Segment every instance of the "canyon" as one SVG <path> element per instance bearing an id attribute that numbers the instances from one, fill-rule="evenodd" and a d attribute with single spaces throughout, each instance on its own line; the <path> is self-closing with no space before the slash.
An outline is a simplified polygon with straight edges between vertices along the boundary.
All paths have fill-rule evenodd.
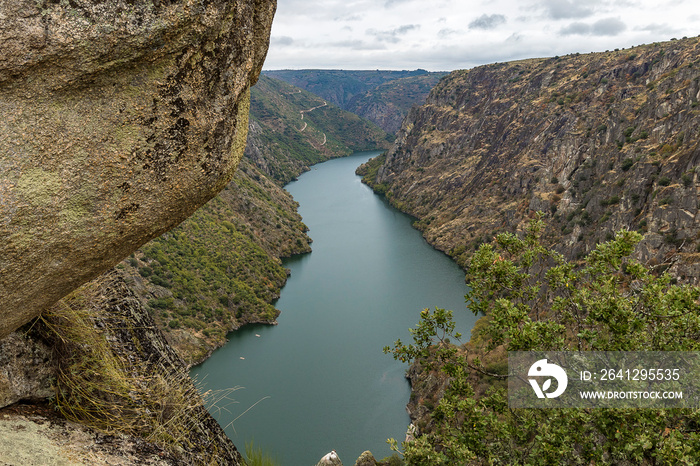
<path id="1" fill-rule="evenodd" d="M 228 332 L 248 323 L 276 323 L 275 301 L 288 276 L 279 258 L 309 251 L 311 242 L 294 200 L 281 188 L 315 163 L 365 149 L 387 149 L 358 170 L 368 184 L 399 209 L 412 215 L 426 240 L 465 268 L 476 250 L 499 233 L 520 233 L 539 210 L 548 221 L 543 240 L 575 262 L 625 228 L 644 234 L 633 254 L 647 266 L 670 273 L 675 282 L 697 284 L 700 280 L 700 236 L 698 194 L 700 67 L 698 37 L 611 51 L 493 64 L 448 74 L 411 72 L 404 76 L 376 73 L 360 86 L 357 73 L 348 73 L 330 93 L 317 95 L 261 73 L 275 2 L 213 2 L 201 11 L 188 2 L 39 3 L 26 1 L 3 7 L 2 37 L 11 57 L 0 64 L 0 104 L 7 118 L 0 122 L 0 236 L 6 239 L 0 247 L 0 401 L 0 429 L 46 423 L 65 431 L 51 434 L 54 453 L 66 456 L 56 439 L 74 435 L 101 439 L 106 457 L 118 451 L 136 461 L 154 464 L 241 463 L 241 455 L 208 414 L 185 371 L 225 343 Z M 161 427 L 147 427 L 139 415 L 128 428 L 99 425 L 80 402 L 81 380 L 102 402 L 113 398 L 107 387 L 63 375 L 84 373 L 86 367 L 107 374 L 119 369 L 130 374 L 122 406 L 101 406 L 102 413 L 143 409 L 178 421 L 192 432 L 164 442 Z M 422 393 L 411 398 L 412 410 L 427 411 L 415 401 L 436 398 L 445 385 L 414 365 L 409 376 Z M 61 393 L 64 417 L 55 417 L 46 401 Z M 106 353 L 113 366 L 85 366 Z M 345 107 L 373 120 L 380 128 L 338 107 Z M 118 431 L 125 443 L 102 439 Z M 300 73 L 307 87 L 317 73 Z"/>

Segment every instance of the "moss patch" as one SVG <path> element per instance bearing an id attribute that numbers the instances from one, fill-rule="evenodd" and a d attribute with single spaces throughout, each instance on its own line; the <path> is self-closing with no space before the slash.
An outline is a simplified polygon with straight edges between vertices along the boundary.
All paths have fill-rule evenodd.
<path id="1" fill-rule="evenodd" d="M 38 168 L 34 168 L 26 171 L 21 175 L 17 183 L 17 187 L 28 202 L 35 206 L 40 207 L 48 205 L 54 200 L 58 198 L 64 188 L 63 182 L 58 174 Z"/>

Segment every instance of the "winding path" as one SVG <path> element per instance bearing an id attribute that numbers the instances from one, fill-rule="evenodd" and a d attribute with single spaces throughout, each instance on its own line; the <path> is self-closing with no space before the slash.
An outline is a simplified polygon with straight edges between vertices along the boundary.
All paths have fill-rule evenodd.
<path id="1" fill-rule="evenodd" d="M 301 120 L 304 120 L 304 114 L 320 108 L 324 107 L 328 105 L 326 101 L 324 101 L 323 104 L 306 110 L 301 110 L 299 111 L 301 115 Z M 321 144 L 321 146 L 325 145 L 327 141 L 327 138 L 325 133 L 321 133 L 323 134 L 323 141 Z M 302 132 L 307 128 L 308 124 L 307 122 L 304 122 L 303 128 L 299 129 L 299 132 Z"/>
<path id="2" fill-rule="evenodd" d="M 321 105 L 314 107 L 310 109 L 304 110 L 300 110 L 302 120 L 304 117 L 304 113 L 313 111 L 314 110 L 327 106 L 327 102 L 323 101 L 325 102 Z"/>

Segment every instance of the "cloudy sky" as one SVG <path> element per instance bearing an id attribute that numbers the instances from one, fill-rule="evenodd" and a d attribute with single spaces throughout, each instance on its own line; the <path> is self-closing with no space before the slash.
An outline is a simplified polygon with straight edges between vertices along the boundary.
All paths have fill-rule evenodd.
<path id="1" fill-rule="evenodd" d="M 411 69 L 422 68 L 432 71 L 470 68 L 477 65 L 518 59 L 610 50 L 677 38 L 700 36 L 700 9 L 696 0 L 366 0 L 278 0 L 278 7 L 273 24 L 270 49 L 264 69 Z"/>

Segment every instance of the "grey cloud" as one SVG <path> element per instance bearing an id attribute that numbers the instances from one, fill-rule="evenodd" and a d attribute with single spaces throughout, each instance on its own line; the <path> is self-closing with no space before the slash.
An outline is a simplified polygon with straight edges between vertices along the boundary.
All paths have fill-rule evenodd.
<path id="1" fill-rule="evenodd" d="M 627 26 L 618 18 L 606 18 L 593 23 L 592 28 L 592 33 L 595 35 L 614 36 L 619 34 L 626 30 Z"/>
<path id="2" fill-rule="evenodd" d="M 412 24 L 401 26 L 392 30 L 383 30 L 369 29 L 365 32 L 369 35 L 375 36 L 377 40 L 384 42 L 397 43 L 401 40 L 399 36 L 404 35 L 411 31 L 419 29 L 421 25 Z"/>
<path id="3" fill-rule="evenodd" d="M 383 45 L 370 44 L 360 40 L 348 40 L 344 41 L 336 41 L 328 44 L 333 47 L 342 48 L 359 51 L 368 50 L 383 50 L 387 48 Z"/>
<path id="4" fill-rule="evenodd" d="M 653 23 L 642 27 L 638 27 L 634 30 L 649 32 L 659 34 L 672 34 L 677 31 L 666 23 L 660 24 Z"/>
<path id="5" fill-rule="evenodd" d="M 506 42 L 516 43 L 517 42 L 521 42 L 523 39 L 523 35 L 517 32 L 512 34 L 506 39 Z"/>
<path id="6" fill-rule="evenodd" d="M 590 5 L 593 2 L 580 2 L 565 0 L 545 0 L 541 3 L 550 18 L 555 19 L 586 18 L 594 14 L 593 9 L 586 7 L 586 4 Z"/>
<path id="7" fill-rule="evenodd" d="M 505 15 L 496 14 L 488 15 L 484 14 L 478 18 L 474 20 L 468 25 L 469 29 L 493 29 L 500 25 L 504 24 L 506 21 Z"/>
<path id="8" fill-rule="evenodd" d="M 411 24 L 409 25 L 404 25 L 394 30 L 397 34 L 404 34 L 412 30 L 419 29 L 421 25 Z"/>
<path id="9" fill-rule="evenodd" d="M 591 30 L 591 25 L 579 22 L 574 22 L 560 30 L 560 35 L 585 35 L 590 34 Z"/>
<path id="10" fill-rule="evenodd" d="M 438 33 L 439 38 L 447 38 L 459 33 L 459 31 L 457 30 L 452 29 L 448 28 L 443 28 L 445 29 L 441 29 Z"/>
<path id="11" fill-rule="evenodd" d="M 276 46 L 288 46 L 293 44 L 294 43 L 294 39 L 292 37 L 288 36 L 271 36 L 270 39 L 271 44 L 275 45 Z"/>
<path id="12" fill-rule="evenodd" d="M 574 22 L 563 28 L 558 32 L 562 35 L 584 35 L 607 36 L 614 36 L 619 34 L 627 29 L 627 26 L 618 18 L 605 18 L 590 24 L 579 22 Z"/>

